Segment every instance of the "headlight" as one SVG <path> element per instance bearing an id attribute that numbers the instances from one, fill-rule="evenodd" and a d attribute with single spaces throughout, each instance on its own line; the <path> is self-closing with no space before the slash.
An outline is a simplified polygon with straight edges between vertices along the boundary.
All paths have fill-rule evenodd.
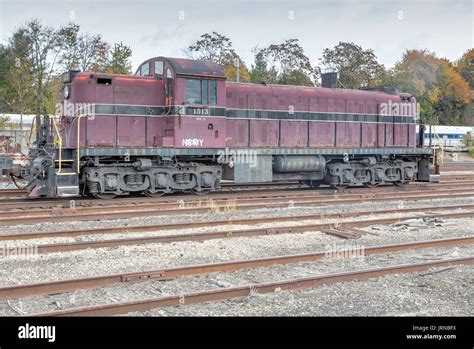
<path id="1" fill-rule="evenodd" d="M 69 98 L 70 90 L 69 86 L 68 85 L 64 85 L 63 90 L 63 96 L 65 99 Z"/>

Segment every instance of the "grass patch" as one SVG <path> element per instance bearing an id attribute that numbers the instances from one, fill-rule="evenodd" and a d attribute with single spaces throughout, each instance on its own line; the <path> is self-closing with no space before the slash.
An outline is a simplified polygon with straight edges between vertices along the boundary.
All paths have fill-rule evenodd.
<path id="1" fill-rule="evenodd" d="M 469 149 L 468 147 L 468 152 L 469 156 L 474 158 L 474 147 L 470 147 Z"/>

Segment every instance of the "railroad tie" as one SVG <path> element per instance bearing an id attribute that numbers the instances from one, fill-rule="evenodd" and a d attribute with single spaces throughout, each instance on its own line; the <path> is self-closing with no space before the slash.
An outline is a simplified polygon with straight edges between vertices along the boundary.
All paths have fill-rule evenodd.
<path id="1" fill-rule="evenodd" d="M 368 235 L 366 234 L 374 235 L 378 235 L 378 234 L 367 232 L 359 229 L 351 228 L 333 228 L 331 229 L 322 231 L 323 233 L 334 236 L 344 239 L 358 239 L 363 235 Z"/>

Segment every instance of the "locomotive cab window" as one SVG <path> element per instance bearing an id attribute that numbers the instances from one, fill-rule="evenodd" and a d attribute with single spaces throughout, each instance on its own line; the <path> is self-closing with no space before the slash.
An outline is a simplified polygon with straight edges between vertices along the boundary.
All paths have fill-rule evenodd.
<path id="1" fill-rule="evenodd" d="M 209 104 L 214 105 L 218 104 L 217 103 L 217 83 L 215 80 L 211 80 L 209 84 L 210 93 L 209 94 Z"/>
<path id="2" fill-rule="evenodd" d="M 206 80 L 188 79 L 185 81 L 186 99 L 186 104 L 192 104 L 215 105 L 217 104 L 217 82 L 214 80 Z"/>
<path id="3" fill-rule="evenodd" d="M 162 76 L 163 76 L 164 72 L 164 62 L 160 60 L 156 60 L 158 61 L 155 61 L 155 75 Z"/>
<path id="4" fill-rule="evenodd" d="M 149 74 L 150 69 L 149 68 L 150 66 L 148 62 L 144 64 L 141 67 L 141 74 L 139 75 L 144 76 L 148 76 Z"/>
<path id="5" fill-rule="evenodd" d="M 201 82 L 200 80 L 192 79 L 187 79 L 185 82 L 186 104 L 201 104 L 202 101 L 201 96 Z"/>

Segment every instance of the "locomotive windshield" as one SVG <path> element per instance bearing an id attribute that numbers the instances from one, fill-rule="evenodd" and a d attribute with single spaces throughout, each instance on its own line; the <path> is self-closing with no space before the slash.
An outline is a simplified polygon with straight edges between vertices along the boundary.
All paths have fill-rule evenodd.
<path id="1" fill-rule="evenodd" d="M 156 61 L 155 62 L 155 75 L 157 75 L 162 76 L 164 72 L 164 65 L 163 61 L 158 60 Z"/>
<path id="2" fill-rule="evenodd" d="M 214 80 L 207 80 L 187 79 L 185 83 L 186 87 L 185 91 L 186 95 L 186 103 L 190 104 L 217 105 L 217 82 Z"/>
<path id="3" fill-rule="evenodd" d="M 187 79 L 185 85 L 186 83 L 186 91 L 185 89 L 186 97 L 186 103 L 191 104 L 202 104 L 201 93 L 201 82 L 200 80 L 192 79 Z"/>

